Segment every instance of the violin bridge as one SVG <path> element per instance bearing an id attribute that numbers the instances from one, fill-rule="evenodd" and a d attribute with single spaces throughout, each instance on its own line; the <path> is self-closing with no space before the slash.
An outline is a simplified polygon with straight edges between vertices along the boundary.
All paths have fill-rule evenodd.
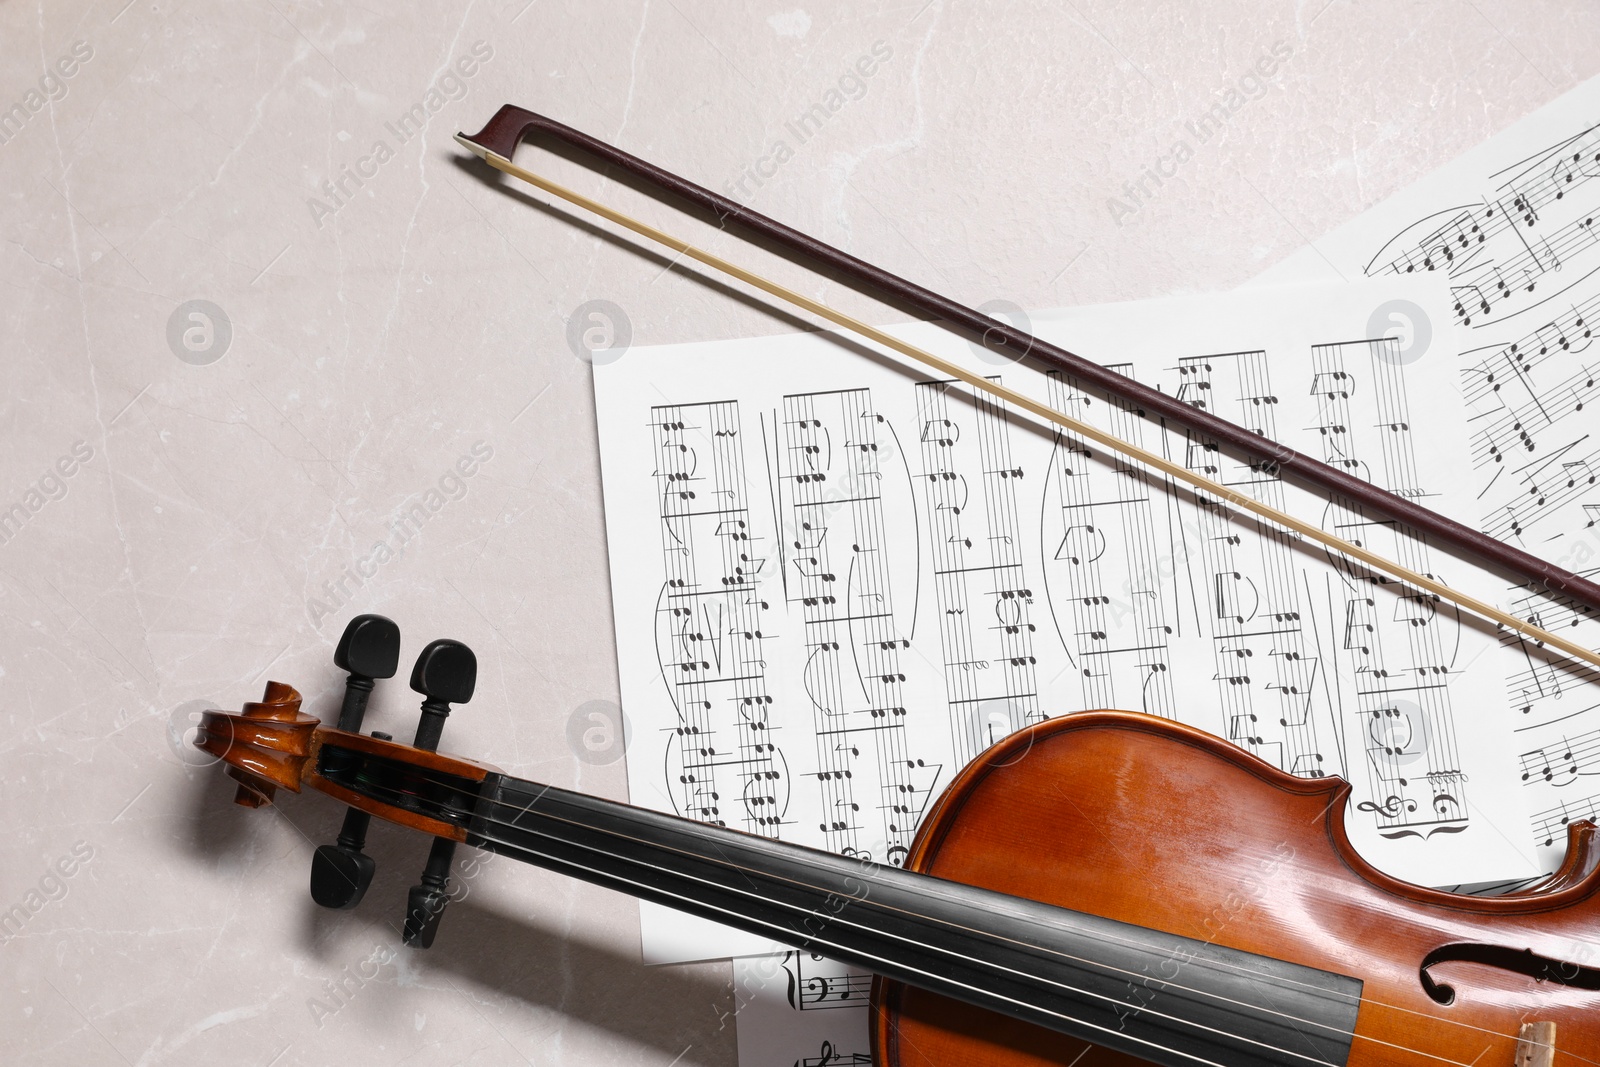
<path id="1" fill-rule="evenodd" d="M 1515 1056 L 1515 1067 L 1552 1067 L 1556 1046 L 1556 1024 L 1552 1022 L 1523 1023 L 1519 1032 Z"/>

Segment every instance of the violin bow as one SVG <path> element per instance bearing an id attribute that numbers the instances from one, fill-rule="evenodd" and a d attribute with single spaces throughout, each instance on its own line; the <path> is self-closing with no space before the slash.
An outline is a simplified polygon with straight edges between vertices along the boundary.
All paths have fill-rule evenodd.
<path id="1" fill-rule="evenodd" d="M 858 335 L 1268 521 L 1537 642 L 1600 669 L 1600 655 L 1582 645 L 1333 534 L 960 366 L 512 162 L 516 146 L 533 135 L 553 140 L 620 169 L 657 191 L 713 213 L 723 226 L 732 223 L 804 260 L 829 267 L 864 290 L 909 306 L 945 324 L 954 323 L 1015 358 L 1030 357 L 1131 404 L 1141 416 L 1156 416 L 1259 459 L 1262 472 L 1290 475 L 1405 524 L 1447 546 L 1470 553 L 1593 610 L 1600 607 L 1600 584 L 1184 401 L 1118 373 L 889 272 L 587 134 L 526 109 L 505 104 L 477 135 L 458 133 L 455 140 L 496 169 Z"/>

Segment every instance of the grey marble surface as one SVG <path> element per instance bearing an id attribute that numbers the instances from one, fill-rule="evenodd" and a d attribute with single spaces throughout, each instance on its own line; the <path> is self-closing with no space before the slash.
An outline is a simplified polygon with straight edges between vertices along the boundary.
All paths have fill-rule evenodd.
<path id="1" fill-rule="evenodd" d="M 958 298 L 1041 307 L 1231 287 L 1597 71 L 1600 10 L 1551 0 L 1438 2 L 968 3 L 496 2 L 379 7 L 272 0 L 0 0 L 0 909 L 0 1061 L 9 1064 L 733 1064 L 728 965 L 640 968 L 633 902 L 501 860 L 457 870 L 465 890 L 430 952 L 401 951 L 396 926 L 427 849 L 417 834 L 375 827 L 376 883 L 358 911 L 322 913 L 305 894 L 310 850 L 337 834 L 339 806 L 310 794 L 259 812 L 232 806 L 230 785 L 183 744 L 193 708 L 254 700 L 268 676 L 296 684 L 316 715 L 335 710 L 343 683 L 329 656 L 345 619 L 362 610 L 387 613 L 406 631 L 405 663 L 437 635 L 466 640 L 481 658 L 479 695 L 449 720 L 445 746 L 525 776 L 621 798 L 624 765 L 583 760 L 568 740 L 572 716 L 617 694 L 589 368 L 568 345 L 568 319 L 589 299 L 621 307 L 636 345 L 790 331 L 797 322 L 590 224 L 493 185 L 450 139 L 510 101 L 544 111 Z M 558 159 L 548 162 L 574 183 L 880 322 L 899 316 Z M 380 687 L 367 725 L 409 736 L 417 704 L 401 683 Z"/>

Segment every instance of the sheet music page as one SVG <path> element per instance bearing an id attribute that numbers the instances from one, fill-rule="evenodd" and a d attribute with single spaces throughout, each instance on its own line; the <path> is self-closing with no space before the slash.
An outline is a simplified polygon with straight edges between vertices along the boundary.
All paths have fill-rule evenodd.
<path id="1" fill-rule="evenodd" d="M 1332 277 L 1336 268 L 1350 278 L 1446 277 L 1452 289 L 1451 317 L 1465 335 L 1459 351 L 1460 392 L 1470 431 L 1472 522 L 1485 531 L 1589 578 L 1600 572 L 1600 428 L 1600 349 L 1590 350 L 1600 307 L 1600 87 L 1600 78 L 1584 84 L 1272 269 L 1260 282 Z M 1504 703 L 1531 817 L 1521 836 L 1538 846 L 1542 867 L 1553 868 L 1564 852 L 1567 824 L 1600 814 L 1600 672 L 1543 655 L 1523 641 L 1508 639 L 1515 664 L 1507 679 Z M 1594 648 L 1600 640 L 1592 609 L 1523 588 L 1505 588 L 1497 600 Z"/>
<path id="2" fill-rule="evenodd" d="M 1349 829 L 1363 855 L 1395 876 L 1436 885 L 1534 874 L 1526 797 L 1503 706 L 1504 669 L 1491 628 L 1186 488 L 1181 488 L 974 391 L 829 333 L 632 350 L 594 371 L 623 704 L 633 729 L 628 773 L 633 803 L 892 864 L 903 858 L 924 809 L 963 764 L 1012 730 L 1070 710 L 1118 707 L 1176 719 L 1230 739 L 1276 766 L 1300 775 L 1343 774 L 1355 787 Z M 1359 285 L 1183 298 L 1035 315 L 1033 330 L 1083 355 L 1460 518 L 1478 506 L 1463 463 L 1468 431 L 1456 393 L 1456 327 L 1439 279 L 1399 278 Z M 1093 423 L 1458 586 L 1494 593 L 1467 565 L 1375 515 L 1282 482 L 1259 463 L 1159 423 L 1068 379 L 1022 367 L 926 323 L 895 332 Z M 649 962 L 757 954 L 779 946 L 645 905 L 643 947 Z M 1383 336 L 1390 307 L 1432 318 L 1432 340 Z"/>

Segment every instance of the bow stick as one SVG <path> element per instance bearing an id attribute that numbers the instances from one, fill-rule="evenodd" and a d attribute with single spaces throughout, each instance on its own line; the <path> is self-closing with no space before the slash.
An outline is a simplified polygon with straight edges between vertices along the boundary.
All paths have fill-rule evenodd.
<path id="1" fill-rule="evenodd" d="M 494 168 L 878 344 L 1346 556 L 1592 666 L 1600 667 L 1600 656 L 1588 648 L 1342 538 L 1007 387 L 593 199 L 511 162 L 515 147 L 530 131 L 545 134 L 618 166 L 659 189 L 685 199 L 800 254 L 822 262 L 873 288 L 938 318 L 953 321 L 1020 354 L 1029 355 L 1164 418 L 1250 454 L 1269 456 L 1265 470 L 1292 474 L 1513 571 L 1552 591 L 1600 608 L 1600 585 L 1201 409 L 1050 344 L 874 266 L 605 143 L 525 109 L 506 104 L 477 135 L 457 134 L 456 140 Z"/>

